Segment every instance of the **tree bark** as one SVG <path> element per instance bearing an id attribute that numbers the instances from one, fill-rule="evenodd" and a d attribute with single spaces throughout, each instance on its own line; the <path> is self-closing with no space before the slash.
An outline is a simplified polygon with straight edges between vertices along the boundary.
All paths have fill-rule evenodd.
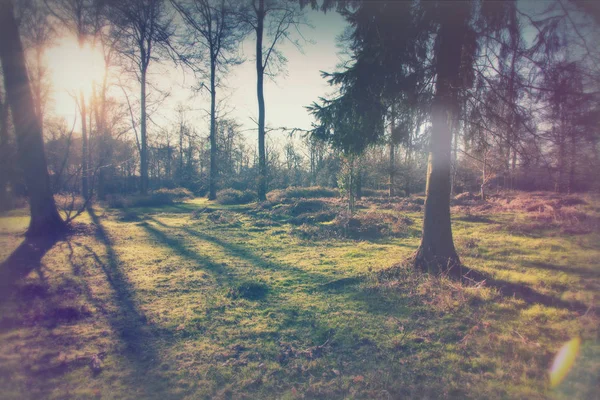
<path id="1" fill-rule="evenodd" d="M 267 189 L 267 173 L 265 147 L 265 113 L 264 90 L 264 71 L 262 50 L 263 42 L 263 36 L 265 12 L 264 0 L 259 0 L 259 5 L 257 11 L 257 23 L 256 32 L 257 36 L 256 47 L 257 92 L 258 104 L 259 113 L 258 118 L 258 140 L 259 162 L 258 191 L 257 192 L 259 201 L 265 201 Z"/>
<path id="2" fill-rule="evenodd" d="M 0 173 L 0 211 L 5 211 L 13 208 L 13 195 L 11 189 L 12 161 L 9 134 L 8 129 L 9 107 L 8 102 L 3 102 L 0 97 L 0 165 L 2 168 L 2 173 Z"/>
<path id="3" fill-rule="evenodd" d="M 86 123 L 86 117 L 87 113 L 84 95 L 82 90 L 80 90 L 80 108 L 81 120 L 82 142 L 82 195 L 85 200 L 87 200 L 89 195 L 89 189 L 88 172 L 89 168 L 88 161 L 88 151 L 89 153 L 88 139 Z"/>
<path id="4" fill-rule="evenodd" d="M 140 84 L 141 88 L 141 112 L 140 131 L 141 141 L 140 162 L 141 184 L 141 194 L 147 194 L 148 190 L 148 161 L 146 121 L 146 66 L 142 67 Z"/>
<path id="5" fill-rule="evenodd" d="M 567 188 L 568 194 L 573 194 L 575 187 L 575 177 L 576 155 L 576 139 L 575 134 L 571 131 L 570 140 L 570 154 L 569 171 L 568 186 Z"/>
<path id="6" fill-rule="evenodd" d="M 394 183 L 395 171 L 395 142 L 393 137 L 394 133 L 395 125 L 394 127 L 395 119 L 395 106 L 392 102 L 391 111 L 391 130 L 390 134 L 389 157 L 390 167 L 389 176 L 389 195 L 390 197 L 394 196 L 394 187 L 395 181 Z"/>
<path id="7" fill-rule="evenodd" d="M 209 188 L 209 200 L 216 200 L 217 182 L 217 176 L 218 172 L 217 167 L 217 155 L 216 126 L 216 87 L 215 83 L 216 63 L 216 59 L 214 59 L 213 50 L 211 50 L 211 74 L 210 78 L 211 92 L 211 98 L 210 143 L 211 148 L 210 151 L 210 165 Z"/>
<path id="8" fill-rule="evenodd" d="M 27 72 L 24 53 L 16 22 L 14 18 L 12 1 L 8 0 L 1 0 L 0 5 L 0 58 L 4 75 L 6 95 L 12 111 L 12 116 L 16 134 L 18 158 L 24 174 L 29 196 L 31 220 L 27 231 L 27 236 L 55 235 L 65 230 L 66 225 L 59 215 L 56 207 L 51 188 L 44 148 L 41 126 L 35 112 L 30 83 Z"/>
<path id="9" fill-rule="evenodd" d="M 427 177 L 425 205 L 421 243 L 414 257 L 414 266 L 423 271 L 434 274 L 445 272 L 455 273 L 460 265 L 460 261 L 454 246 L 452 234 L 450 212 L 450 187 L 451 149 L 454 103 L 456 99 L 456 86 L 458 82 L 462 47 L 464 40 L 464 27 L 468 18 L 470 3 L 457 3 L 451 2 L 441 23 L 436 57 L 437 61 L 436 71 L 437 73 L 436 90 L 432 112 L 432 127 Z"/>

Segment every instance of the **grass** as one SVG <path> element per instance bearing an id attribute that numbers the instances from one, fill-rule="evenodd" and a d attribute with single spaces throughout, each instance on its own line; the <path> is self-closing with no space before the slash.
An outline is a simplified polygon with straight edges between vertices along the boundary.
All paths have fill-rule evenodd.
<path id="1" fill-rule="evenodd" d="M 414 252 L 418 244 L 421 213 L 364 201 L 361 221 L 377 220 L 372 213 L 392 214 L 413 222 L 406 234 L 356 240 L 336 236 L 314 239 L 297 233 L 306 227 L 253 205 L 229 206 L 196 199 L 173 205 L 122 210 L 97 208 L 77 220 L 81 229 L 49 250 L 36 268 L 0 306 L 0 385 L 2 398 L 119 398 L 324 398 L 515 398 L 544 399 L 593 398 L 599 391 L 600 353 L 597 310 L 600 285 L 600 233 L 596 230 L 570 234 L 561 233 L 561 220 L 516 231 L 511 226 L 535 222 L 530 212 L 518 208 L 475 212 L 456 207 L 453 224 L 456 245 L 465 265 L 493 276 L 487 284 L 466 286 L 440 278 L 427 278 L 401 267 L 390 268 Z M 585 343 L 573 371 L 557 389 L 548 389 L 547 370 L 562 343 L 579 334 Z M 0 260 L 8 256 L 20 243 L 28 221 L 27 212 L 17 210 L 0 217 Z M 593 218 L 600 202 L 589 197 L 584 204 L 573 205 Z M 314 226 L 325 226 L 331 222 L 310 222 Z"/>

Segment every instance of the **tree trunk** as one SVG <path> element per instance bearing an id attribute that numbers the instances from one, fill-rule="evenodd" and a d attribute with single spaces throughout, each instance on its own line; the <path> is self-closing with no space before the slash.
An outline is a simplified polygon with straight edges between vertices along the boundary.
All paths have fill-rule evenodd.
<path id="1" fill-rule="evenodd" d="M 256 32 L 257 36 L 256 45 L 256 59 L 257 81 L 257 93 L 259 114 L 258 117 L 258 140 L 259 162 L 258 191 L 257 189 L 259 201 L 265 201 L 267 189 L 267 172 L 265 146 L 265 113 L 264 90 L 263 84 L 264 78 L 264 71 L 262 50 L 263 42 L 263 36 L 265 12 L 264 7 L 264 0 L 259 0 L 259 6 L 257 10 L 257 23 Z"/>
<path id="2" fill-rule="evenodd" d="M 558 166 L 558 175 L 556 185 L 556 193 L 562 193 L 564 189 L 563 180 L 563 176 L 565 165 L 566 141 L 564 138 L 562 130 L 559 135 L 559 143 Z M 564 127 L 561 125 L 561 129 Z"/>
<path id="3" fill-rule="evenodd" d="M 17 139 L 17 147 L 19 162 L 24 174 L 29 196 L 31 218 L 26 236 L 54 235 L 65 230 L 66 225 L 58 214 L 52 192 L 48 173 L 41 127 L 35 113 L 31 89 L 27 72 L 24 53 L 17 26 L 14 18 L 12 2 L 8 0 L 2 0 L 0 4 L 0 59 L 3 69 L 7 99 L 12 111 L 12 116 Z"/>
<path id="4" fill-rule="evenodd" d="M 84 95 L 82 90 L 80 90 L 80 105 L 82 140 L 82 194 L 83 198 L 87 200 L 89 195 L 88 168 L 89 170 L 88 159 L 88 151 L 89 151 L 87 130 L 86 123 L 86 117 L 87 113 Z"/>
<path id="5" fill-rule="evenodd" d="M 482 201 L 486 201 L 486 195 L 485 188 L 487 177 L 486 178 L 487 166 L 487 155 L 488 151 L 486 150 L 485 150 L 483 155 L 482 174 L 482 183 L 480 187 L 480 196 Z"/>
<path id="6" fill-rule="evenodd" d="M 390 164 L 389 167 L 390 168 L 389 175 L 389 195 L 390 197 L 394 196 L 394 187 L 395 181 L 394 183 L 395 167 L 395 143 L 393 135 L 395 126 L 394 127 L 395 119 L 395 106 L 392 102 L 391 111 L 391 134 L 390 132 L 389 159 Z"/>
<path id="7" fill-rule="evenodd" d="M 575 176 L 576 154 L 576 138 L 572 131 L 570 138 L 570 154 L 569 171 L 568 184 L 567 191 L 568 189 L 568 194 L 572 194 L 575 188 Z"/>
<path id="8" fill-rule="evenodd" d="M 216 125 L 216 108 L 215 75 L 215 65 L 217 60 L 214 58 L 212 48 L 211 51 L 211 57 L 213 58 L 211 61 L 211 99 L 210 132 L 210 165 L 209 188 L 209 200 L 216 200 L 217 182 L 217 176 L 218 172 L 217 167 L 217 155 Z"/>
<path id="9" fill-rule="evenodd" d="M 8 102 L 3 102 L 0 97 L 0 166 L 2 169 L 2 173 L 0 173 L 0 211 L 5 211 L 13 208 L 13 195 L 11 189 L 12 164 L 11 149 L 8 129 L 9 107 Z"/>
<path id="10" fill-rule="evenodd" d="M 458 81 L 462 46 L 464 39 L 464 27 L 468 18 L 470 3 L 457 3 L 451 2 L 438 34 L 440 41 L 437 48 L 437 73 L 436 90 L 432 112 L 432 126 L 426 188 L 426 196 L 421 243 L 414 257 L 414 266 L 425 272 L 436 274 L 452 270 L 453 274 L 461 264 L 453 243 L 450 213 L 450 182 L 452 129 L 454 116 L 452 115 L 453 105 L 456 100 L 456 86 Z"/>
<path id="11" fill-rule="evenodd" d="M 143 65 L 141 73 L 141 79 L 140 83 L 141 89 L 141 119 L 140 124 L 141 146 L 140 162 L 141 184 L 141 194 L 147 194 L 148 190 L 148 159 L 146 121 L 146 71 L 147 67 Z"/>

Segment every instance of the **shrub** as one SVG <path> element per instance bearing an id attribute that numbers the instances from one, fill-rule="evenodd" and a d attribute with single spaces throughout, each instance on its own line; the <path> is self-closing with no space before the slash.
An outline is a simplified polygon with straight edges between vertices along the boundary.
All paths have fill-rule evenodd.
<path id="1" fill-rule="evenodd" d="M 323 197 L 330 198 L 339 196 L 339 190 L 317 186 L 312 187 L 290 187 L 286 189 L 276 190 L 272 191 L 267 194 L 267 200 L 274 202 L 279 202 L 286 199 L 309 198 L 321 198 Z"/>
<path id="2" fill-rule="evenodd" d="M 361 191 L 361 195 L 364 197 L 389 197 L 389 191 L 384 190 L 380 190 L 364 188 Z"/>
<path id="3" fill-rule="evenodd" d="M 190 190 L 180 187 L 170 189 L 160 189 L 154 192 L 154 194 L 158 194 L 169 197 L 175 201 L 178 200 L 182 201 L 184 200 L 193 198 L 194 196 Z"/>
<path id="4" fill-rule="evenodd" d="M 106 200 L 106 204 L 111 208 L 125 208 L 130 207 L 132 203 L 131 198 L 121 195 L 107 195 Z"/>
<path id="5" fill-rule="evenodd" d="M 232 189 L 225 189 L 217 192 L 217 197 L 216 201 L 220 204 L 224 205 L 228 205 L 247 204 L 255 200 L 255 194 L 249 190 L 243 191 Z"/>
<path id="6" fill-rule="evenodd" d="M 131 196 L 113 195 L 107 196 L 107 205 L 112 208 L 145 207 L 155 207 L 173 204 L 193 197 L 193 194 L 188 190 L 184 188 L 177 188 L 173 189 L 160 189 L 148 195 L 137 195 Z"/>

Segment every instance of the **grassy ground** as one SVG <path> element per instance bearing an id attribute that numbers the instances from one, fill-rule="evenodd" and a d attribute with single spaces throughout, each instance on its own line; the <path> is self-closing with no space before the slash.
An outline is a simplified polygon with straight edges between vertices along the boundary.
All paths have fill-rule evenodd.
<path id="1" fill-rule="evenodd" d="M 462 398 L 593 399 L 600 392 L 600 351 L 597 309 L 600 284 L 600 235 L 597 225 L 600 201 L 589 196 L 584 203 L 558 208 L 559 198 L 540 194 L 535 203 L 497 198 L 488 205 L 471 204 L 453 207 L 455 242 L 465 265 L 494 277 L 484 284 L 464 285 L 439 278 L 425 278 L 402 267 L 389 268 L 411 254 L 419 244 L 420 207 L 400 207 L 364 201 L 358 215 L 399 215 L 405 228 L 373 238 L 348 239 L 341 235 L 316 235 L 314 228 L 325 229 L 336 221 L 300 224 L 281 213 L 253 206 L 221 206 L 200 198 L 169 207 L 114 210 L 97 207 L 79 219 L 74 234 L 54 245 L 9 299 L 0 304 L 0 397 L 4 399 L 43 398 L 59 399 L 70 398 L 261 398 Z M 584 343 L 573 370 L 558 388 L 548 389 L 548 369 L 561 344 L 580 334 Z M 20 209 L 0 217 L 0 261 L 20 245 L 28 219 L 26 212 Z"/>

